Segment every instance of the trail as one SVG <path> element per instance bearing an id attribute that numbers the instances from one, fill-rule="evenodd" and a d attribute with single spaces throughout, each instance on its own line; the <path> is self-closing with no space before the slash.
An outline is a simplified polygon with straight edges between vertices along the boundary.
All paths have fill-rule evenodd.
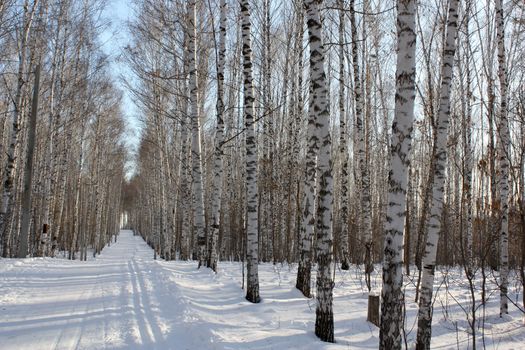
<path id="1" fill-rule="evenodd" d="M 133 236 L 132 231 L 122 231 L 116 243 L 108 247 L 95 259 L 86 262 L 47 258 L 17 259 L 3 259 L 0 268 L 0 349 L 111 349 L 115 348 L 138 349 L 210 349 L 210 337 L 189 323 L 182 324 L 185 313 L 183 300 L 175 282 L 169 283 L 164 266 L 158 261 L 153 260 L 153 252 L 139 236 Z"/>
<path id="2" fill-rule="evenodd" d="M 121 231 L 117 242 L 105 248 L 99 256 L 88 261 L 73 261 L 57 258 L 0 259 L 0 350 L 67 349 L 171 349 L 179 350 L 240 349 L 378 349 L 378 328 L 366 322 L 367 292 L 360 269 L 354 265 L 350 271 L 337 270 L 334 291 L 335 344 L 322 343 L 313 334 L 315 315 L 315 300 L 304 298 L 295 288 L 296 265 L 261 263 L 259 272 L 262 302 L 256 305 L 246 302 L 242 288 L 242 268 L 239 262 L 221 262 L 217 274 L 206 268 L 197 269 L 197 262 L 153 260 L 153 250 L 138 236 L 129 231 Z M 461 270 L 447 272 L 452 280 L 451 290 L 438 293 L 434 314 L 432 348 L 446 349 L 467 348 L 469 343 L 465 317 L 459 305 L 452 303 L 448 293 L 465 303 L 467 295 L 461 283 Z M 502 320 L 497 317 L 498 298 L 491 298 L 487 310 L 489 316 L 485 324 L 486 340 L 490 348 L 507 349 L 521 349 L 525 339 L 525 330 L 521 322 L 521 313 L 515 308 L 511 308 L 509 316 Z M 417 305 L 412 302 L 414 290 L 411 283 L 407 281 L 407 334 L 409 346 L 414 345 Z M 375 272 L 372 285 L 376 291 L 380 288 L 381 276 Z M 448 304 L 448 315 L 445 319 L 443 306 Z"/>
<path id="3" fill-rule="evenodd" d="M 196 262 L 153 260 L 153 251 L 140 236 L 134 236 L 132 232 L 124 230 L 119 234 L 117 242 L 105 248 L 99 256 L 88 261 L 73 261 L 55 258 L 0 259 L 0 349 L 203 349 L 275 349 L 288 348 L 317 349 L 338 346 L 320 343 L 313 334 L 313 302 L 303 297 L 295 290 L 293 274 L 280 274 L 276 266 L 268 265 L 268 271 L 262 272 L 261 277 L 270 283 L 260 288 L 266 298 L 262 303 L 255 305 L 246 301 L 241 286 L 241 266 L 237 263 L 222 263 L 220 272 L 216 274 L 205 268 L 197 269 Z M 280 266 L 283 271 L 291 269 Z"/>

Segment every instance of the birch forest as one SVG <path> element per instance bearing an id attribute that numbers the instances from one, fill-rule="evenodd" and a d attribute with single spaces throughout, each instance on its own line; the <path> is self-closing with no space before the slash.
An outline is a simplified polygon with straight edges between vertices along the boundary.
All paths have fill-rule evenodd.
<path id="1" fill-rule="evenodd" d="M 149 260 L 191 263 L 194 269 L 218 276 L 232 263 L 243 273 L 236 277 L 249 308 L 270 300 L 261 270 L 283 268 L 293 274 L 293 297 L 310 301 L 311 332 L 322 342 L 339 343 L 339 338 L 349 339 L 347 348 L 430 349 L 442 344 L 433 340 L 433 328 L 448 317 L 439 292 L 448 295 L 447 302 L 460 307 L 458 320 L 448 337 L 464 332 L 466 340 L 451 345 L 463 349 L 485 348 L 490 332 L 485 323 L 492 319 L 510 330 L 516 324 L 525 343 L 525 3 L 521 0 L 132 0 L 123 2 L 131 15 L 121 25 L 127 42 L 109 53 L 105 47 L 112 20 L 105 15 L 111 0 L 0 0 L 0 265 L 13 259 L 78 260 L 86 265 L 119 240 L 121 229 L 131 230 L 153 249 Z M 361 323 L 368 322 L 375 335 L 362 345 L 352 344 L 353 329 L 338 321 L 338 312 L 363 307 Z M 359 306 L 337 301 L 344 293 L 342 274 L 354 280 L 364 300 Z M 138 125 L 136 142 L 132 125 Z M 266 348 L 257 344 L 241 348 Z M 178 348 L 166 343 L 159 348 Z"/>

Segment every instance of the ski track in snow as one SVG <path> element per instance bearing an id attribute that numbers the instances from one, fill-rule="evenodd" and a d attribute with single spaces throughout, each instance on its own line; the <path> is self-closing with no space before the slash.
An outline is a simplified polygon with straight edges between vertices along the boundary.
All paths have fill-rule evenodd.
<path id="1" fill-rule="evenodd" d="M 239 263 L 221 262 L 218 275 L 205 268 L 199 270 L 195 262 L 153 260 L 153 252 L 139 236 L 133 236 L 132 231 L 121 231 L 117 243 L 105 248 L 99 256 L 86 262 L 44 258 L 14 259 L 0 259 L 0 349 L 278 349 L 377 349 L 378 331 L 376 327 L 366 322 L 367 296 L 359 270 L 337 271 L 334 291 L 335 329 L 336 344 L 321 343 L 314 335 L 315 305 L 314 299 L 306 299 L 294 288 L 296 268 L 285 265 L 260 264 L 260 275 L 262 303 L 254 305 L 246 301 L 241 286 L 242 271 Z M 435 303 L 432 348 L 441 349 L 467 348 L 467 324 L 458 303 L 468 299 L 468 292 L 460 280 L 456 286 L 451 287 L 451 293 L 439 293 Z M 487 309 L 485 332 L 487 348 L 508 349 L 521 349 L 525 341 L 525 329 L 518 310 L 510 304 L 510 315 L 501 320 L 497 315 L 498 300 L 495 292 Z M 409 348 L 414 344 L 417 306 L 413 301 L 413 285 L 407 280 L 407 333 Z M 380 276 L 376 271 L 374 283 L 376 289 L 380 287 Z M 443 305 L 448 305 L 449 315 L 445 314 Z"/>

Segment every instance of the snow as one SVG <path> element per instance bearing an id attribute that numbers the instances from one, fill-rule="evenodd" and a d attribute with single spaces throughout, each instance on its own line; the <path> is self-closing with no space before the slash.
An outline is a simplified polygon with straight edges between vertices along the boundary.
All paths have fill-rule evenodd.
<path id="1" fill-rule="evenodd" d="M 117 243 L 105 248 L 97 258 L 84 262 L 56 258 L 0 259 L 0 349 L 279 349 L 377 349 L 378 329 L 366 321 L 367 294 L 360 270 L 355 266 L 349 271 L 336 270 L 334 297 L 335 334 L 336 344 L 321 343 L 314 335 L 315 301 L 302 296 L 294 287 L 296 266 L 264 264 L 260 265 L 261 304 L 252 304 L 243 299 L 241 263 L 220 262 L 218 275 L 205 268 L 198 270 L 196 262 L 153 260 L 153 252 L 139 236 L 135 236 L 129 231 L 121 231 Z M 470 295 L 458 269 L 437 273 L 435 289 L 438 293 L 434 306 L 432 347 L 438 349 L 468 349 L 470 339 L 466 331 L 468 326 L 463 308 Z M 490 276 L 490 297 L 485 316 L 485 344 L 487 349 L 522 349 L 525 342 L 525 329 L 520 311 L 513 305 L 509 305 L 509 315 L 499 319 L 499 296 Z M 417 306 L 414 302 L 414 285 L 412 279 L 405 279 L 407 310 L 406 330 L 409 347 L 413 347 L 416 330 Z M 521 300 L 521 289 L 512 274 L 509 295 L 514 301 Z M 373 287 L 379 292 L 381 280 L 376 268 Z M 482 348 L 481 335 L 477 344 Z M 448 293 L 443 281 L 448 281 Z"/>

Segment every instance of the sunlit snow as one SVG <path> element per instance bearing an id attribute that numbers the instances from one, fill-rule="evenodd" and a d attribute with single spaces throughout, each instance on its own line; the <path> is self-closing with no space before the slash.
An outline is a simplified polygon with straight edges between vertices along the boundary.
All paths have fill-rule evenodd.
<path id="1" fill-rule="evenodd" d="M 334 296 L 335 332 L 336 344 L 324 344 L 314 336 L 315 299 L 306 299 L 294 288 L 296 266 L 265 264 L 260 265 L 261 295 L 263 299 L 259 305 L 246 302 L 242 288 L 242 264 L 237 262 L 221 262 L 217 276 L 207 268 L 197 269 L 196 262 L 153 260 L 153 252 L 139 236 L 133 236 L 132 231 L 122 231 L 117 242 L 108 247 L 95 259 L 85 262 L 56 258 L 0 259 L 0 349 L 307 349 L 377 349 L 378 329 L 366 321 L 367 293 L 361 271 L 355 267 L 349 271 L 336 270 Z M 436 275 L 437 298 L 435 302 L 432 347 L 442 349 L 466 349 L 469 345 L 466 317 L 462 309 L 468 307 L 468 289 L 458 269 L 448 271 L 447 281 L 443 270 Z M 521 349 L 525 341 L 525 331 L 519 310 L 511 304 L 510 314 L 502 319 L 498 317 L 498 296 L 492 279 L 489 283 L 490 297 L 484 324 L 486 349 Z M 414 346 L 417 306 L 414 302 L 414 285 L 411 279 L 405 278 L 407 311 L 406 330 L 409 348 Z M 522 298 L 517 284 L 513 283 L 509 294 L 513 299 Z M 373 283 L 376 291 L 380 289 L 380 277 L 376 270 Z M 481 327 L 478 344 L 482 348 Z"/>

